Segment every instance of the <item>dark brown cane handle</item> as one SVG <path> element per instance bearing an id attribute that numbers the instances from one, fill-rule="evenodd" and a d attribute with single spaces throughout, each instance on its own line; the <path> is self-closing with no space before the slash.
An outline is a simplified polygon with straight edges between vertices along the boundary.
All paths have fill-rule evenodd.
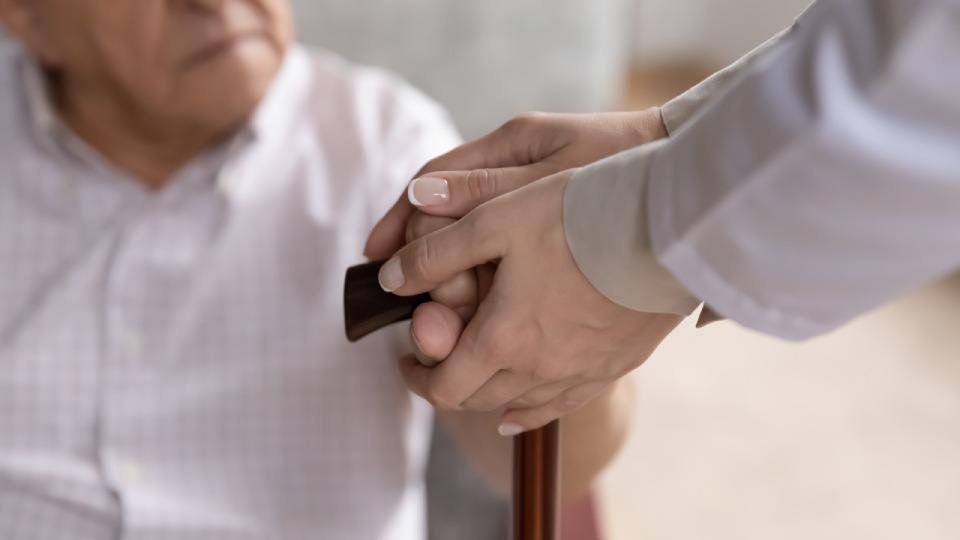
<path id="1" fill-rule="evenodd" d="M 384 291 L 380 286 L 378 280 L 379 269 L 386 261 L 376 261 L 348 268 L 344 290 L 344 305 L 345 327 L 348 340 L 354 342 L 373 332 L 391 324 L 410 319 L 418 306 L 431 300 L 428 294 L 409 297 L 401 297 Z"/>

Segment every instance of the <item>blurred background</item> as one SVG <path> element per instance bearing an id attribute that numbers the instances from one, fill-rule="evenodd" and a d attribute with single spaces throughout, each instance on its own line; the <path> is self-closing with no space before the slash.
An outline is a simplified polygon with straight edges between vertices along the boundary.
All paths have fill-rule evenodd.
<path id="1" fill-rule="evenodd" d="M 605 540 L 890 539 L 957 540 L 960 536 L 960 278 L 954 277 L 910 295 L 831 335 L 803 344 L 785 344 L 723 322 L 698 331 L 686 323 L 634 377 L 638 396 L 629 445 L 597 487 L 598 522 Z M 334 50 L 353 61 L 380 65 L 399 73 L 447 106 L 466 137 L 477 137 L 526 110 L 591 111 L 645 107 L 663 103 L 787 26 L 808 5 L 806 0 L 294 0 L 302 40 Z"/>
<path id="2" fill-rule="evenodd" d="M 518 113 L 531 110 L 566 111 L 591 111 L 615 109 L 625 105 L 646 106 L 668 98 L 729 63 L 791 23 L 811 0 L 516 0 L 453 1 L 449 0 L 293 0 L 303 41 L 334 50 L 354 61 L 383 66 L 399 73 L 447 106 L 468 139 L 488 132 Z"/>

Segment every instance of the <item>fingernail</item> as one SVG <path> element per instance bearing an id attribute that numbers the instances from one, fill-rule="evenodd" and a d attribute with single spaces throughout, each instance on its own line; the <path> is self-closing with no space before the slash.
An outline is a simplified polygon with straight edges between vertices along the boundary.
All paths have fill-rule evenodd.
<path id="1" fill-rule="evenodd" d="M 525 430 L 521 425 L 505 423 L 500 425 L 498 429 L 499 434 L 504 437 L 510 437 L 518 435 L 524 432 Z"/>
<path id="2" fill-rule="evenodd" d="M 441 178 L 427 177 L 422 177 L 412 181 L 409 185 L 408 190 L 408 198 L 411 203 L 417 207 L 432 206 L 436 206 L 446 203 L 449 199 L 449 187 L 447 181 Z"/>
<path id="3" fill-rule="evenodd" d="M 410 334 L 414 349 L 414 355 L 420 364 L 425 367 L 430 368 L 436 367 L 439 363 L 438 361 L 430 357 L 425 353 L 418 337 L 414 331 L 411 324 Z"/>
<path id="4" fill-rule="evenodd" d="M 387 292 L 392 292 L 403 286 L 405 282 L 405 279 L 399 258 L 392 258 L 381 267 L 378 277 L 379 283 L 382 289 Z"/>

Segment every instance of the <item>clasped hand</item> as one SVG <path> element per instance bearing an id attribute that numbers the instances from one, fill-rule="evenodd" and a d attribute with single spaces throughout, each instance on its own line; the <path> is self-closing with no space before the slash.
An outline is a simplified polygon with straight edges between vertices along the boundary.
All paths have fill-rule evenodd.
<path id="1" fill-rule="evenodd" d="M 459 148 L 429 163 L 372 233 L 365 252 L 372 258 L 392 256 L 381 272 L 381 286 L 398 295 L 412 295 L 430 291 L 434 301 L 421 306 L 414 315 L 410 331 L 418 353 L 400 360 L 400 370 L 409 387 L 441 410 L 491 411 L 505 408 L 500 425 L 501 435 L 512 435 L 538 427 L 578 409 L 642 363 L 681 320 L 680 316 L 636 312 L 620 306 L 600 294 L 580 272 L 567 245 L 562 219 L 564 191 L 575 168 L 666 135 L 656 109 L 642 112 L 595 115 L 537 115 L 520 117 L 484 138 Z"/>

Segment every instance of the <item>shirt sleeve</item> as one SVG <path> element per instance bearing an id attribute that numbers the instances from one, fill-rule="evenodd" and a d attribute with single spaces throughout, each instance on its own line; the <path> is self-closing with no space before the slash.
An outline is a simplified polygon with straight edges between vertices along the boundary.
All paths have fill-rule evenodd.
<path id="1" fill-rule="evenodd" d="M 575 241 L 579 237 L 589 235 L 590 222 L 598 218 L 605 221 L 621 217 L 603 212 L 596 206 L 607 203 L 601 199 L 591 197 L 588 188 L 605 177 L 610 181 L 609 191 L 616 195 L 624 195 L 636 205 L 630 215 L 643 217 L 641 198 L 630 192 L 643 186 L 630 186 L 636 174 L 627 164 L 630 157 L 618 156 L 603 165 L 579 172 L 570 188 L 565 211 L 570 244 L 583 271 L 594 278 L 593 282 L 602 292 L 622 305 L 644 311 L 666 312 L 684 315 L 690 314 L 699 304 L 655 259 L 649 247 L 648 232 L 643 221 L 639 219 L 631 229 L 633 236 L 620 238 L 620 253 L 631 253 L 632 265 L 613 265 L 599 252 L 602 245 L 609 254 L 611 237 L 593 238 L 589 241 Z M 737 61 L 661 107 L 661 117 L 667 132 L 672 135 L 711 100 L 716 98 L 740 75 L 744 73 L 760 59 L 792 35 L 797 27 L 795 23 Z M 700 326 L 720 319 L 709 308 L 705 308 L 700 318 Z M 638 273 L 645 276 L 645 285 L 641 291 L 635 278 Z"/>
<path id="2" fill-rule="evenodd" d="M 782 31 L 758 47 L 729 66 L 715 73 L 699 84 L 665 104 L 661 108 L 661 117 L 667 131 L 671 136 L 676 132 L 710 101 L 717 98 L 740 76 L 744 74 L 760 59 L 792 36 L 798 27 L 797 23 Z"/>
<path id="3" fill-rule="evenodd" d="M 569 184 L 564 217 L 572 252 L 590 280 L 618 302 L 646 311 L 660 311 L 681 297 L 644 301 L 646 273 L 651 255 L 693 297 L 705 301 L 720 314 L 756 330 L 788 339 L 803 339 L 832 330 L 855 316 L 960 267 L 960 98 L 960 68 L 960 4 L 954 0 L 820 0 L 801 17 L 794 39 L 751 66 L 721 97 L 665 143 L 640 148 L 581 171 Z M 627 230 L 647 233 L 647 240 L 602 251 L 598 264 L 580 260 L 584 245 Z M 635 284 L 629 289 L 608 287 L 596 266 L 622 266 L 620 274 L 632 276 Z M 590 200 L 604 208 L 603 221 L 572 210 Z M 632 179 L 630 191 L 615 180 L 618 171 Z"/>

